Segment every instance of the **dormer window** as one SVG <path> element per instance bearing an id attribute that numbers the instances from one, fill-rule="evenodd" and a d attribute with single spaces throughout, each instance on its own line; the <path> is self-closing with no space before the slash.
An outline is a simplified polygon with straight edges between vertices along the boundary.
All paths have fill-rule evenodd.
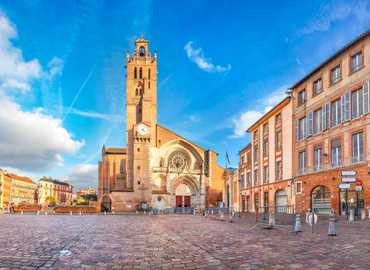
<path id="1" fill-rule="evenodd" d="M 140 57 L 144 57 L 145 55 L 145 49 L 142 45 L 139 50 L 139 55 Z"/>

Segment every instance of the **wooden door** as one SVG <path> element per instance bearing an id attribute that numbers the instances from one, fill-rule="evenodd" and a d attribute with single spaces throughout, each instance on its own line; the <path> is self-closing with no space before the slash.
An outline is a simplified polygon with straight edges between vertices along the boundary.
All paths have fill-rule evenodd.
<path id="1" fill-rule="evenodd" d="M 190 207 L 190 196 L 184 196 L 184 207 Z"/>
<path id="2" fill-rule="evenodd" d="M 182 207 L 182 196 L 176 196 L 176 207 Z"/>

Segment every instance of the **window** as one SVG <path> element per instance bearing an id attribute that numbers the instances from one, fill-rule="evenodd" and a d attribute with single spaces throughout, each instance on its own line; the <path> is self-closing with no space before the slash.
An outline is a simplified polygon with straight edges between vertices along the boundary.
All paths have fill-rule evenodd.
<path id="1" fill-rule="evenodd" d="M 264 124 L 263 127 L 263 132 L 264 136 L 267 135 L 268 135 L 268 124 Z"/>
<path id="2" fill-rule="evenodd" d="M 253 152 L 254 158 L 254 162 L 258 161 L 258 146 L 256 143 L 253 147 L 254 153 Z"/>
<path id="3" fill-rule="evenodd" d="M 306 101 L 306 90 L 301 90 L 298 94 L 298 106 L 303 105 Z"/>
<path id="4" fill-rule="evenodd" d="M 268 192 L 264 192 L 264 207 L 267 208 L 268 208 L 269 204 L 269 192 L 267 191 Z"/>
<path id="5" fill-rule="evenodd" d="M 320 145 L 318 145 L 314 147 L 314 170 L 317 171 L 321 170 L 322 168 L 322 146 Z"/>
<path id="6" fill-rule="evenodd" d="M 151 75 L 151 71 L 149 67 L 148 72 L 148 78 L 150 81 Z"/>
<path id="7" fill-rule="evenodd" d="M 137 69 L 135 66 L 134 71 L 134 79 L 137 79 Z"/>
<path id="8" fill-rule="evenodd" d="M 263 155 L 265 159 L 268 155 L 268 138 L 266 138 L 268 137 L 264 138 L 263 145 Z"/>
<path id="9" fill-rule="evenodd" d="M 268 183 L 269 173 L 269 168 L 267 165 L 263 167 L 263 179 L 264 183 Z"/>
<path id="10" fill-rule="evenodd" d="M 316 110 L 313 114 L 313 132 L 314 134 L 322 131 L 322 109 L 318 109 L 320 110 Z"/>
<path id="11" fill-rule="evenodd" d="M 306 151 L 302 151 L 300 152 L 299 153 L 299 173 L 301 174 L 305 173 L 306 169 Z"/>
<path id="12" fill-rule="evenodd" d="M 142 69 L 140 66 L 139 71 L 139 79 L 142 79 Z"/>
<path id="13" fill-rule="evenodd" d="M 363 113 L 363 92 L 362 88 L 352 92 L 351 102 L 352 108 L 352 118 L 356 118 L 361 116 Z"/>
<path id="14" fill-rule="evenodd" d="M 245 161 L 244 160 L 244 156 L 242 156 L 241 158 L 241 162 L 243 165 Z"/>
<path id="15" fill-rule="evenodd" d="M 142 57 L 145 56 L 145 48 L 142 46 L 141 46 L 139 51 L 139 55 Z"/>
<path id="16" fill-rule="evenodd" d="M 249 173 L 251 172 L 247 173 L 247 180 L 246 178 L 247 183 L 247 187 L 250 186 L 251 186 L 251 173 Z"/>
<path id="17" fill-rule="evenodd" d="M 275 118 L 275 124 L 277 125 L 281 124 L 282 120 L 281 115 L 281 113 L 280 113 L 276 115 Z"/>
<path id="18" fill-rule="evenodd" d="M 300 182 L 296 182 L 296 193 L 302 193 L 302 183 Z"/>
<path id="19" fill-rule="evenodd" d="M 322 79 L 321 78 L 317 79 L 315 82 L 314 80 L 313 87 L 313 96 L 315 96 L 322 92 L 323 88 L 322 83 Z"/>
<path id="20" fill-rule="evenodd" d="M 363 65 L 362 60 L 362 51 L 360 51 L 355 54 L 351 56 L 351 71 L 354 72 L 358 71 L 362 66 Z"/>
<path id="21" fill-rule="evenodd" d="M 340 99 L 337 100 L 331 103 L 331 126 L 333 127 L 341 123 L 341 108 Z"/>
<path id="22" fill-rule="evenodd" d="M 258 184 L 258 171 L 256 168 L 254 171 L 254 186 L 257 186 Z"/>
<path id="23" fill-rule="evenodd" d="M 298 139 L 300 140 L 305 138 L 306 136 L 306 117 L 304 117 L 299 120 L 298 131 Z"/>
<path id="24" fill-rule="evenodd" d="M 278 180 L 282 179 L 282 176 L 281 172 L 282 170 L 281 165 L 281 163 L 282 165 L 281 160 L 277 160 L 276 163 L 276 179 Z"/>
<path id="25" fill-rule="evenodd" d="M 276 148 L 276 152 L 280 152 L 281 150 L 281 141 L 282 137 L 281 136 L 281 132 L 280 128 L 276 130 L 275 140 L 276 140 L 275 144 Z"/>
<path id="26" fill-rule="evenodd" d="M 341 154 L 342 156 L 341 149 L 341 143 L 340 139 L 335 139 L 331 141 L 331 165 L 332 167 L 336 167 L 341 166 L 342 162 L 341 158 L 342 160 Z"/>
<path id="27" fill-rule="evenodd" d="M 363 155 L 364 151 L 363 146 L 363 132 L 359 132 L 352 135 L 352 161 L 353 163 L 357 163 L 363 161 L 364 156 Z"/>
<path id="28" fill-rule="evenodd" d="M 337 83 L 340 79 L 340 66 L 339 64 L 333 68 L 330 72 L 330 76 L 331 84 L 333 84 Z"/>

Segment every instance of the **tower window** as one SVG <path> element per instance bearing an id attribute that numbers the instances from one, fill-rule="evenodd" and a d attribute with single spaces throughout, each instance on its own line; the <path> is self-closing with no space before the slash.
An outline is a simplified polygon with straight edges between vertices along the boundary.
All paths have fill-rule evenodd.
<path id="1" fill-rule="evenodd" d="M 150 80 L 151 75 L 151 71 L 149 67 L 148 72 L 148 79 Z"/>
<path id="2" fill-rule="evenodd" d="M 137 79 L 137 69 L 135 66 L 134 71 L 134 79 Z"/>
<path id="3" fill-rule="evenodd" d="M 136 96 L 138 96 L 138 89 L 136 89 Z"/>
<path id="4" fill-rule="evenodd" d="M 145 55 L 145 49 L 142 45 L 139 50 L 139 55 L 142 57 L 146 56 Z"/>
<path id="5" fill-rule="evenodd" d="M 148 83 L 148 88 L 150 88 L 150 80 Z"/>
<path id="6" fill-rule="evenodd" d="M 140 66 L 139 73 L 139 78 L 142 79 L 142 68 Z"/>

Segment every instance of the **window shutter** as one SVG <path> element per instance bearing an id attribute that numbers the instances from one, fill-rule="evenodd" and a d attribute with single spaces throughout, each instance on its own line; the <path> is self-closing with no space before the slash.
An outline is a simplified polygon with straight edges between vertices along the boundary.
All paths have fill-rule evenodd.
<path id="1" fill-rule="evenodd" d="M 342 95 L 340 99 L 341 115 L 341 121 L 344 122 L 345 120 L 346 109 L 345 106 L 345 95 L 343 95 L 343 97 Z"/>
<path id="2" fill-rule="evenodd" d="M 307 132 L 308 124 L 307 117 L 305 117 L 304 120 L 304 130 L 303 137 L 306 138 L 307 136 Z"/>
<path id="3" fill-rule="evenodd" d="M 327 104 L 324 104 L 323 108 L 322 106 L 322 116 L 321 114 L 322 120 L 322 129 L 323 131 L 327 129 L 326 113 L 326 107 L 325 105 Z"/>
<path id="4" fill-rule="evenodd" d="M 363 88 L 359 90 L 358 91 L 358 101 L 359 99 L 358 105 L 358 109 L 359 115 L 358 115 L 359 117 L 363 115 L 364 111 L 363 109 L 364 105 L 363 107 L 364 101 L 364 95 L 363 97 L 364 91 L 363 93 Z"/>
<path id="5" fill-rule="evenodd" d="M 296 120 L 295 123 L 295 139 L 297 143 L 299 140 L 299 135 L 298 137 L 299 132 L 298 134 L 299 128 L 299 120 Z"/>
<path id="6" fill-rule="evenodd" d="M 344 94 L 343 99 L 344 97 L 344 116 L 343 121 L 349 121 L 350 119 L 351 114 L 350 99 L 350 92 L 348 91 Z"/>
<path id="7" fill-rule="evenodd" d="M 308 129 L 307 136 L 309 136 L 313 135 L 313 112 L 309 112 L 307 116 L 308 122 Z"/>
<path id="8" fill-rule="evenodd" d="M 329 129 L 330 127 L 330 107 L 329 103 L 325 103 L 327 104 L 324 104 L 323 109 L 323 130 Z"/>
<path id="9" fill-rule="evenodd" d="M 365 114 L 369 113 L 370 109 L 370 105 L 369 88 L 369 82 L 366 82 L 363 86 L 363 113 Z"/>

